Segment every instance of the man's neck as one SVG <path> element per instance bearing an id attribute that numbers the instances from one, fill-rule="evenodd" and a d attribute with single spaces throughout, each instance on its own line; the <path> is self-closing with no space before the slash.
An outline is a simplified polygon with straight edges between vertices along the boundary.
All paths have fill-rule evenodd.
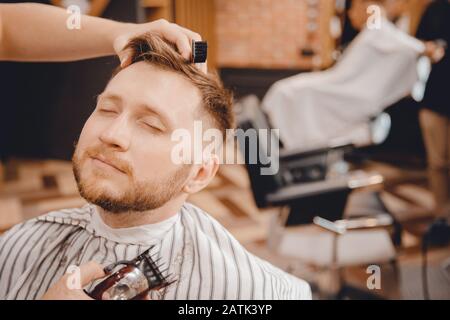
<path id="1" fill-rule="evenodd" d="M 159 223 L 172 217 L 178 213 L 186 199 L 184 197 L 179 199 L 173 199 L 161 207 L 153 210 L 138 212 L 133 211 L 121 213 L 111 213 L 97 206 L 98 212 L 101 218 L 105 224 L 114 229 L 123 228 L 129 228 L 144 225 Z"/>

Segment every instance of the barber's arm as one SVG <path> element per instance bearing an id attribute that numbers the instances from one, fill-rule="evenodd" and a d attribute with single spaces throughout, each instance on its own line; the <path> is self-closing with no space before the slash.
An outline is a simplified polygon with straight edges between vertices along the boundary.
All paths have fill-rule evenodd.
<path id="1" fill-rule="evenodd" d="M 81 29 L 69 29 L 66 24 L 70 16 L 64 9 L 49 5 L 26 3 L 21 4 L 0 4 L 0 60 L 23 61 L 69 61 L 118 54 L 123 66 L 129 64 L 129 58 L 123 50 L 128 40 L 134 36 L 146 32 L 152 32 L 175 44 L 184 58 L 189 59 L 191 54 L 191 40 L 200 41 L 201 37 L 196 33 L 175 24 L 162 20 L 141 24 L 123 23 L 101 18 L 81 15 Z"/>
<path id="2" fill-rule="evenodd" d="M 441 41 L 437 41 L 440 37 L 440 32 L 436 29 L 435 16 L 435 12 L 436 8 L 432 6 L 428 6 L 422 16 L 416 33 L 416 37 L 424 42 L 425 50 L 423 54 L 429 58 L 432 63 L 437 63 L 445 56 L 446 52 L 446 47 Z"/>

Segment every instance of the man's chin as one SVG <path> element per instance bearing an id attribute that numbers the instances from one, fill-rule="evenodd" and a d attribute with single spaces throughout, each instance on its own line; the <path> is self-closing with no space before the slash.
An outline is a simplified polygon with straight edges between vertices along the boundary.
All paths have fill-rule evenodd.
<path id="1" fill-rule="evenodd" d="M 124 193 L 119 190 L 124 187 L 123 183 L 119 186 L 113 182 L 109 179 L 98 178 L 91 181 L 83 181 L 79 189 L 81 194 L 86 200 L 90 201 L 97 198 L 112 199 L 112 200 L 121 198 Z"/>
<path id="2" fill-rule="evenodd" d="M 99 198 L 91 199 L 92 200 L 85 199 L 89 202 L 101 208 L 107 212 L 109 213 L 113 213 L 118 214 L 128 212 L 132 210 L 129 205 L 124 203 L 120 201 L 116 201 L 114 198 L 106 197 L 97 197 Z"/>
<path id="3" fill-rule="evenodd" d="M 145 203 L 141 204 L 134 199 L 123 196 L 116 196 L 103 190 L 103 192 L 99 192 L 99 190 L 96 190 L 91 193 L 84 190 L 81 193 L 82 197 L 90 203 L 96 205 L 104 210 L 109 213 L 119 214 L 122 213 L 128 213 L 132 211 L 140 212 L 148 210 L 154 208 Z"/>
<path id="4" fill-rule="evenodd" d="M 123 201 L 119 198 L 117 198 L 108 193 L 91 192 L 81 191 L 81 196 L 88 202 L 98 206 L 105 210 L 109 212 L 116 213 L 120 213 L 129 210 L 123 206 Z"/>

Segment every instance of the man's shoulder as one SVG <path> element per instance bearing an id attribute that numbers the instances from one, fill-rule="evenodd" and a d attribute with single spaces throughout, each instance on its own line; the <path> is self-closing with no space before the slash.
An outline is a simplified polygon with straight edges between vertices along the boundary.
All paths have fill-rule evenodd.
<path id="1" fill-rule="evenodd" d="M 232 234 L 207 212 L 196 206 L 189 203 L 185 203 L 182 208 L 181 212 L 184 220 L 194 226 L 195 230 L 195 238 L 201 242 L 205 240 L 209 243 L 210 250 L 214 251 L 218 254 L 211 254 L 211 259 L 218 260 L 214 265 L 219 265 L 224 264 L 227 270 L 235 270 L 239 277 L 242 287 L 248 288 L 256 286 L 256 282 L 266 282 L 268 287 L 273 287 L 280 291 L 274 295 L 282 299 L 311 299 L 311 293 L 309 284 L 305 281 L 287 273 L 267 261 L 256 256 L 247 250 Z"/>
<path id="2" fill-rule="evenodd" d="M 184 228 L 188 230 L 188 233 L 195 233 L 196 238 L 206 239 L 207 241 L 211 242 L 213 246 L 219 242 L 229 242 L 239 246 L 238 241 L 234 237 L 212 214 L 189 202 L 185 202 L 181 209 L 181 218 Z"/>
<path id="3" fill-rule="evenodd" d="M 20 233 L 25 237 L 29 233 L 33 233 L 36 228 L 44 228 L 46 227 L 41 225 L 51 225 L 55 224 L 71 226 L 79 226 L 85 228 L 88 226 L 91 219 L 92 211 L 92 206 L 88 204 L 82 207 L 55 210 L 16 225 L 0 236 L 0 242 L 12 237 L 16 234 Z"/>
<path id="4" fill-rule="evenodd" d="M 185 202 L 181 208 L 181 215 L 184 221 L 189 222 L 189 220 L 192 224 L 197 225 L 203 225 L 206 223 L 211 223 L 217 226 L 221 226 L 221 225 L 211 214 L 197 206 L 191 203 L 187 202 Z"/>
<path id="5" fill-rule="evenodd" d="M 190 203 L 186 202 L 183 206 L 181 212 L 181 218 L 185 229 L 192 238 L 192 241 L 197 249 L 200 245 L 203 248 L 205 244 L 213 251 L 219 250 L 221 254 L 219 254 L 227 259 L 234 259 L 237 255 L 244 254 L 245 249 L 227 229 L 209 213 L 202 209 Z"/>
<path id="6" fill-rule="evenodd" d="M 192 203 L 188 202 L 184 202 L 182 206 L 181 211 L 186 211 L 192 214 L 193 213 L 200 213 L 209 215 L 206 211 L 197 206 Z"/>
<path id="7" fill-rule="evenodd" d="M 93 211 L 93 207 L 91 204 L 87 204 L 81 207 L 62 209 L 52 211 L 40 216 L 35 219 L 38 221 L 54 223 L 70 225 L 75 225 L 80 226 L 84 228 L 90 223 Z"/>

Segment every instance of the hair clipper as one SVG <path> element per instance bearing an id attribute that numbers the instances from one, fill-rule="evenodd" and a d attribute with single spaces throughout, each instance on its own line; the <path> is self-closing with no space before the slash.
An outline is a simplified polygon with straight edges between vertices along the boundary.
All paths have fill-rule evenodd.
<path id="1" fill-rule="evenodd" d="M 133 260 L 122 260 L 107 266 L 104 270 L 107 276 L 97 281 L 97 282 L 91 291 L 84 291 L 91 297 L 98 300 L 140 300 L 145 299 L 149 292 L 153 290 L 159 290 L 170 285 L 173 281 L 168 280 L 168 277 L 163 275 L 156 263 L 152 258 L 148 252 L 154 247 L 152 246 Z"/>

